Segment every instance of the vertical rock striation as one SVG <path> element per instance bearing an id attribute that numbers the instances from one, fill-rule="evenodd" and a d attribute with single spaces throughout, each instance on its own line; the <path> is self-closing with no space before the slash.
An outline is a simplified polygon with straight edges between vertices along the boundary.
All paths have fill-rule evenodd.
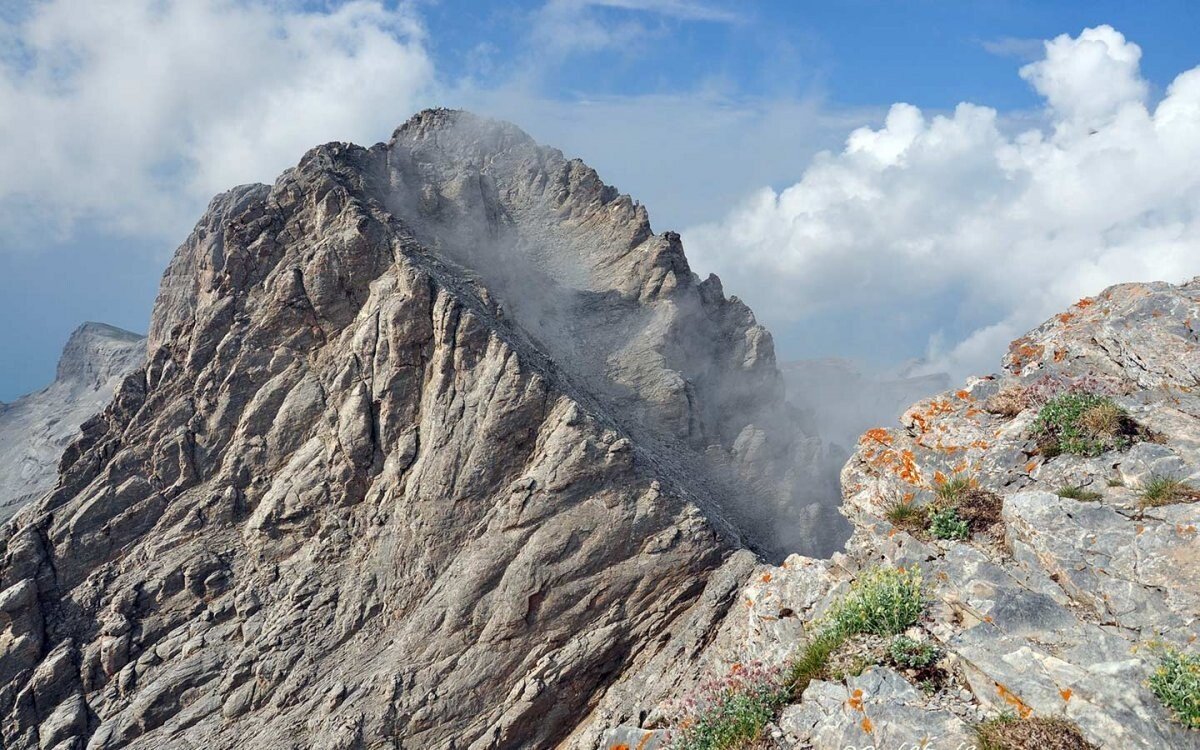
<path id="1" fill-rule="evenodd" d="M 594 743 L 600 730 L 575 728 L 622 676 L 651 661 L 677 624 L 730 604 L 701 594 L 714 570 L 734 579 L 750 547 L 770 554 L 795 543 L 815 552 L 838 542 L 818 527 L 824 516 L 794 463 L 821 445 L 797 432 L 784 399 L 770 336 L 714 276 L 701 282 L 689 269 L 677 235 L 652 233 L 644 208 L 604 184 L 589 167 L 536 144 L 514 127 L 443 110 L 421 113 L 373 148 L 334 143 L 312 150 L 273 186 L 243 186 L 216 198 L 167 269 L 150 324 L 148 363 L 123 381 L 111 402 L 64 454 L 58 486 L 0 532 L 0 710 L 5 748 L 348 748 L 405 747 L 510 748 Z"/>

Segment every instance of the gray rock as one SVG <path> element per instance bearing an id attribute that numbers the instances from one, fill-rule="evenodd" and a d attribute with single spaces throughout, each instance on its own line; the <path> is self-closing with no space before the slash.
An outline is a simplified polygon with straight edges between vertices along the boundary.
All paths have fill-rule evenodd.
<path id="1" fill-rule="evenodd" d="M 645 665 L 665 663 L 673 638 L 721 619 L 755 559 L 743 546 L 773 554 L 795 543 L 812 552 L 841 542 L 821 528 L 772 523 L 782 513 L 822 517 L 795 461 L 817 449 L 786 405 L 769 335 L 743 304 L 690 272 L 677 235 L 652 233 L 644 208 L 602 183 L 590 168 L 534 143 L 516 128 L 448 111 L 428 111 L 373 148 L 334 143 L 314 149 L 272 186 L 245 186 L 218 197 L 169 265 L 151 321 L 146 365 L 122 381 L 109 404 L 65 453 L 58 485 L 4 528 L 0 587 L 18 585 L 16 611 L 0 637 L 11 679 L 0 695 L 5 748 L 30 748 L 43 721 L 77 732 L 68 702 L 82 695 L 89 718 L 79 738 L 90 748 L 161 748 L 594 747 L 624 707 L 601 699 L 653 692 L 631 679 Z M 73 643 L 79 659 L 56 704 L 25 712 L 16 696 L 46 660 L 44 644 Z"/>
<path id="2" fill-rule="evenodd" d="M 708 674 L 719 674 L 732 660 L 758 657 L 781 664 L 804 643 L 805 634 L 862 570 L 878 565 L 920 569 L 929 603 L 920 634 L 940 647 L 951 683 L 933 695 L 922 694 L 889 669 L 872 669 L 843 683 L 813 681 L 797 704 L 784 708 L 778 723 L 790 745 L 797 748 L 898 747 L 942 734 L 954 740 L 932 746 L 971 746 L 969 724 L 1000 713 L 1065 717 L 1075 722 L 1089 740 L 1104 748 L 1185 748 L 1200 741 L 1171 717 L 1145 684 L 1158 659 L 1152 645 L 1163 642 L 1194 651 L 1200 610 L 1200 537 L 1197 533 L 1200 508 L 1189 495 L 1162 507 L 1140 508 L 1138 490 L 1156 473 L 1195 481 L 1200 463 L 1200 404 L 1194 395 L 1200 340 L 1190 322 L 1200 319 L 1199 279 L 1182 285 L 1119 285 L 1079 304 L 1012 344 L 1005 375 L 969 380 L 962 389 L 920 401 L 901 416 L 901 428 L 869 430 L 842 472 L 843 512 L 855 528 L 844 553 L 828 561 L 791 559 L 786 566 L 757 565 L 737 595 L 744 606 L 732 607 L 708 638 L 675 645 L 678 696 Z M 1030 388 L 1036 397 L 1071 388 L 1110 393 L 1156 439 L 1093 457 L 1041 456 L 1030 435 L 1037 401 L 1010 418 L 983 409 L 987 396 L 1013 388 Z M 1001 522 L 963 542 L 927 540 L 891 526 L 887 512 L 895 503 L 930 504 L 940 483 L 957 474 L 1002 498 Z M 1097 501 L 1078 501 L 1056 495 L 1066 486 L 1082 486 L 1101 495 Z M 781 607 L 795 620 L 780 626 Z"/>

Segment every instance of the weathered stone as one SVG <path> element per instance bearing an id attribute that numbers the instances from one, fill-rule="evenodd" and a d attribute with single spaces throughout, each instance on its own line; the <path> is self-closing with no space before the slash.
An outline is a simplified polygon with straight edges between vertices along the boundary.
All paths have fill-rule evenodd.
<path id="1" fill-rule="evenodd" d="M 798 544 L 811 553 L 838 545 L 837 530 L 773 523 L 781 512 L 820 520 L 821 493 L 796 466 L 820 449 L 785 402 L 770 336 L 742 303 L 690 271 L 677 235 L 652 233 L 645 209 L 601 182 L 591 168 L 537 145 L 514 127 L 448 111 L 428 111 L 373 148 L 331 143 L 313 150 L 272 186 L 244 186 L 216 198 L 169 265 L 149 328 L 148 357 L 65 454 L 59 486 L 19 515 L 7 532 L 0 581 L 33 580 L 37 595 L 16 608 L 25 633 L 45 617 L 48 641 L 78 643 L 79 667 L 61 691 L 84 696 L 90 717 L 82 737 L 89 748 L 453 746 L 479 748 L 548 747 L 560 742 L 594 748 L 613 714 L 598 706 L 606 695 L 641 693 L 621 681 L 643 664 L 663 663 L 675 634 L 720 620 L 755 559 L 742 546 L 775 555 Z M 25 748 L 38 724 L 0 691 L 8 748 Z M 44 655 L 39 640 L 3 667 L 17 688 Z"/>

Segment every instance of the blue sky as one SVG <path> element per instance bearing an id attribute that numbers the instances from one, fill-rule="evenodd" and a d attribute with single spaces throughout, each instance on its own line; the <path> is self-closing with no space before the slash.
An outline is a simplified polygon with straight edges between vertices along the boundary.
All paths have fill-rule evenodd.
<path id="1" fill-rule="evenodd" d="M 1152 111 L 1177 75 L 1199 65 L 1200 5 L 1187 2 L 812 2 L 736 3 L 651 0 L 584 2 L 260 3 L 114 1 L 105 8 L 80 0 L 0 3 L 0 234 L 0 401 L 48 383 L 63 341 L 76 324 L 93 319 L 144 332 L 161 270 L 212 192 L 242 181 L 270 181 L 309 146 L 332 138 L 376 142 L 420 106 L 462 106 L 515 121 L 536 137 L 590 163 L 610 182 L 648 204 L 656 230 L 683 229 L 694 266 L 722 273 L 727 291 L 747 298 L 776 333 L 782 358 L 835 355 L 862 358 L 881 365 L 924 356 L 958 373 L 998 359 L 997 341 L 1030 321 L 975 284 L 997 287 L 972 263 L 917 294 L 875 281 L 899 255 L 878 236 L 902 236 L 914 258 L 935 257 L 938 270 L 959 259 L 948 235 L 921 252 L 910 250 L 938 231 L 917 219 L 933 215 L 945 185 L 1000 206 L 1010 199 L 1006 183 L 1041 184 L 1045 174 L 990 161 L 1030 129 L 1045 133 L 1069 162 L 1083 147 L 1067 141 L 1065 108 L 1113 75 L 1130 75 L 1128 99 Z M 995 109 L 1002 145 L 990 131 L 971 143 L 980 167 L 968 175 L 948 171 L 933 157 L 903 159 L 878 178 L 884 206 L 912 206 L 868 237 L 834 225 L 849 209 L 813 198 L 827 182 L 811 163 L 821 150 L 842 171 L 858 159 L 844 143 L 859 126 L 915 144 L 939 142 L 931 119 L 964 101 Z M 1162 239 L 1165 229 L 1144 217 L 1165 213 L 1148 187 L 1140 203 L 1107 208 L 1129 220 L 1107 232 L 1163 245 L 1157 266 L 1132 265 L 1131 249 L 1091 238 L 1060 246 L 1039 239 L 1079 234 L 1057 214 L 1029 224 L 989 226 L 989 232 L 1012 233 L 1020 256 L 1061 258 L 1060 278 L 1026 278 L 1033 314 L 1049 314 L 1066 297 L 1123 274 L 1181 276 L 1187 231 Z M 1047 55 L 1042 41 L 1104 24 L 1125 36 L 1107 44 L 1119 69 L 1095 72 L 1064 94 L 1047 75 L 1017 72 Z M 1193 185 L 1182 175 L 1169 212 L 1191 228 Z M 879 305 L 823 299 L 820 286 L 853 286 Z M 817 230 L 850 238 L 818 255 L 805 250 Z M 927 131 L 901 113 L 884 125 L 889 108 L 900 101 L 921 109 Z M 1110 152 L 1158 148 L 1116 134 Z M 817 200 L 825 214 L 789 214 L 788 195 L 806 206 Z M 777 247 L 792 247 L 791 266 L 771 266 Z M 966 113 L 951 122 L 958 132 L 979 134 Z M 1120 58 L 1126 41 L 1140 46 L 1140 59 Z M 915 198 L 902 192 L 908 183 L 926 186 Z"/>

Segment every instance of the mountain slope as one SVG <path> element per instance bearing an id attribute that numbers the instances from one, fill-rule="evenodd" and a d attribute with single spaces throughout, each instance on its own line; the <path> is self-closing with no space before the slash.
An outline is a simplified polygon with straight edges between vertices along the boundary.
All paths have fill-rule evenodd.
<path id="1" fill-rule="evenodd" d="M 4 521 L 25 504 L 52 487 L 57 477 L 58 460 L 66 446 L 77 437 L 80 425 L 98 413 L 109 401 L 118 383 L 131 371 L 142 364 L 145 354 L 145 337 L 100 323 L 85 323 L 71 334 L 59 362 L 55 381 L 40 391 L 25 396 L 10 404 L 0 404 L 0 522 Z"/>
<path id="2" fill-rule="evenodd" d="M 782 565 L 753 566 L 734 595 L 744 604 L 705 628 L 703 640 L 682 626 L 664 651 L 678 657 L 626 677 L 608 696 L 621 704 L 611 715 L 641 718 L 609 733 L 610 745 L 661 747 L 671 712 L 667 700 L 691 693 L 704 674 L 724 674 L 736 663 L 786 664 L 824 625 L 822 618 L 874 567 L 920 572 L 927 605 L 909 636 L 936 648 L 940 673 L 906 668 L 889 658 L 886 638 L 853 637 L 830 659 L 849 674 L 826 668 L 784 709 L 767 732 L 770 748 L 974 746 L 976 722 L 1006 714 L 1019 720 L 1040 717 L 1070 721 L 1090 744 L 1112 750 L 1198 747 L 1200 734 L 1186 728 L 1156 697 L 1148 683 L 1166 647 L 1195 655 L 1200 615 L 1200 399 L 1195 390 L 1200 381 L 1200 282 L 1199 278 L 1178 286 L 1164 283 L 1120 285 L 1083 300 L 1013 343 L 1001 375 L 971 379 L 960 389 L 922 400 L 905 412 L 898 427 L 867 430 L 842 473 L 843 511 L 855 528 L 845 552 L 827 561 L 792 555 Z M 1038 435 L 1038 415 L 1063 397 L 1103 404 L 1093 427 L 1112 442 L 1070 446 Z M 968 538 L 937 538 L 923 513 L 950 506 L 968 522 Z M 1153 489 L 1165 478 L 1182 482 L 1172 494 Z"/>
<path id="3" fill-rule="evenodd" d="M 685 611 L 721 610 L 730 603 L 697 601 L 707 576 L 743 544 L 771 552 L 801 541 L 814 550 L 841 540 L 823 536 L 821 506 L 808 494 L 796 461 L 821 445 L 797 432 L 785 404 L 769 338 L 746 307 L 690 272 L 676 235 L 651 233 L 644 209 L 599 181 L 592 169 L 537 145 L 515 128 L 448 111 L 428 111 L 371 149 L 336 143 L 316 148 L 272 186 L 244 186 L 216 198 L 163 277 L 150 329 L 148 364 L 123 382 L 111 404 L 64 456 L 59 487 L 3 529 L 0 585 L 3 735 L 6 747 L 391 747 L 547 747 L 565 739 L 615 680 L 652 656 Z M 781 511 L 794 513 L 795 525 L 771 523 Z"/>

